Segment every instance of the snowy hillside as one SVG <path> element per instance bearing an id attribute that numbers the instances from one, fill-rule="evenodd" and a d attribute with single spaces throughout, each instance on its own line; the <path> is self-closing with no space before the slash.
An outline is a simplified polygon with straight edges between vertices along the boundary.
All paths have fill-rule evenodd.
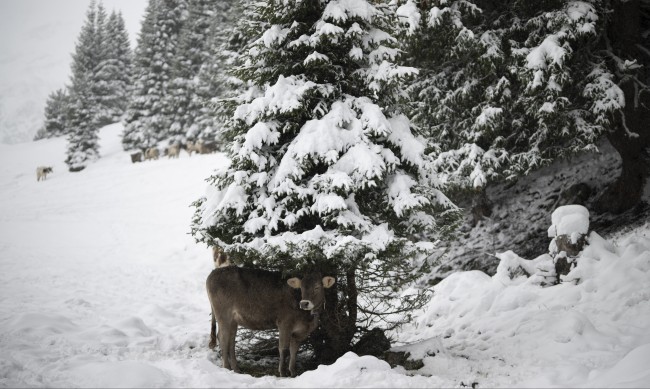
<path id="1" fill-rule="evenodd" d="M 416 357 L 425 359 L 420 371 L 408 372 L 372 357 L 348 353 L 333 365 L 306 372 L 294 379 L 271 377 L 255 378 L 222 369 L 213 352 L 207 348 L 210 316 L 203 283 L 212 266 L 210 250 L 195 243 L 188 233 L 193 210 L 189 205 L 206 191 L 205 177 L 227 160 L 220 154 L 191 156 L 183 152 L 179 160 L 162 160 L 133 164 L 120 145 L 121 125 L 112 125 L 100 130 L 101 159 L 79 173 L 68 173 L 65 163 L 65 139 L 53 139 L 0 147 L 0 367 L 0 386 L 83 387 L 455 387 L 477 383 L 479 387 L 508 386 L 596 386 L 600 387 L 647 386 L 650 376 L 650 225 L 644 225 L 609 243 L 595 233 L 570 277 L 576 281 L 542 289 L 536 277 L 511 276 L 512 264 L 522 261 L 513 252 L 500 255 L 504 261 L 492 278 L 478 271 L 455 273 L 436 286 L 434 298 L 416 320 L 395 336 Z M 55 167 L 46 181 L 36 183 L 35 168 L 41 164 Z"/>

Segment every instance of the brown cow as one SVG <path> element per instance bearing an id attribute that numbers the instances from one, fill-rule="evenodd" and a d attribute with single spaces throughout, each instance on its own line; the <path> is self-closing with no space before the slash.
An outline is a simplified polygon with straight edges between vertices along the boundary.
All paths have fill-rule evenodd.
<path id="1" fill-rule="evenodd" d="M 172 144 L 174 145 L 170 145 L 166 150 L 166 154 L 168 157 L 169 158 L 178 158 L 180 153 L 180 150 L 181 148 L 179 144 Z"/>
<path id="2" fill-rule="evenodd" d="M 191 157 L 192 152 L 196 152 L 198 154 L 206 154 L 213 153 L 217 151 L 217 142 L 212 141 L 208 142 L 200 140 L 193 143 L 188 141 L 186 148 Z"/>
<path id="3" fill-rule="evenodd" d="M 217 268 L 231 265 L 228 255 L 221 247 L 217 246 L 213 246 L 213 255 L 214 267 Z"/>
<path id="4" fill-rule="evenodd" d="M 185 147 L 186 147 L 186 150 L 191 157 L 192 153 L 193 152 L 199 153 L 199 148 L 196 142 L 194 142 L 188 141 Z"/>
<path id="5" fill-rule="evenodd" d="M 287 347 L 290 352 L 289 371 L 291 376 L 295 376 L 296 354 L 300 345 L 318 325 L 320 310 L 324 307 L 325 295 L 324 288 L 330 288 L 335 282 L 334 277 L 322 277 L 318 272 L 307 273 L 302 279 L 292 278 L 284 281 L 280 273 L 234 266 L 226 266 L 214 269 L 206 280 L 206 286 L 212 310 L 211 330 L 209 347 L 213 349 L 216 345 L 217 335 L 215 333 L 217 321 L 219 325 L 218 337 L 222 355 L 223 367 L 238 372 L 238 368 L 235 355 L 235 339 L 238 325 L 253 330 L 263 330 L 277 328 L 279 332 L 279 350 L 280 354 L 279 371 L 281 377 L 285 375 L 284 361 Z M 297 300 L 293 289 L 301 289 L 301 301 Z"/>
<path id="6" fill-rule="evenodd" d="M 148 148 L 145 152 L 144 157 L 145 160 L 157 160 L 159 157 L 160 152 L 159 151 L 157 148 L 153 147 L 152 148 Z"/>
<path id="7" fill-rule="evenodd" d="M 132 163 L 141 162 L 142 160 L 142 152 L 139 151 L 131 154 L 130 155 Z"/>
<path id="8" fill-rule="evenodd" d="M 206 142 L 202 140 L 197 143 L 198 148 L 198 152 L 201 154 L 206 154 L 213 153 L 217 151 L 217 143 L 215 142 Z"/>

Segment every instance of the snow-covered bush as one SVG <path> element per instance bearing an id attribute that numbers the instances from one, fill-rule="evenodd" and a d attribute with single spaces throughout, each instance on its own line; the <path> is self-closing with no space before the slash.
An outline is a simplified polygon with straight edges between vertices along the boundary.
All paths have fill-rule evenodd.
<path id="1" fill-rule="evenodd" d="M 325 272 L 338 275 L 338 296 L 329 296 L 324 338 L 330 347 L 335 342 L 332 358 L 347 350 L 359 324 L 368 327 L 387 320 L 389 326 L 408 320 L 411 308 L 423 299 L 421 295 L 401 296 L 398 292 L 401 286 L 416 276 L 420 257 L 433 246 L 427 239 L 438 234 L 453 217 L 453 207 L 439 189 L 440 184 L 425 151 L 426 141 L 415 133 L 408 118 L 400 111 L 402 81 L 414 75 L 415 69 L 397 65 L 396 39 L 390 33 L 392 11 L 386 6 L 365 0 L 256 2 L 249 6 L 246 26 L 251 42 L 235 74 L 253 87 L 239 97 L 241 104 L 234 110 L 228 130 L 233 136 L 230 166 L 222 167 L 211 179 L 207 196 L 198 201 L 193 233 L 199 241 L 223 246 L 237 263 L 286 272 L 317 265 Z"/>
<path id="2" fill-rule="evenodd" d="M 549 246 L 549 252 L 553 259 L 557 276 L 557 282 L 560 282 L 561 277 L 566 275 L 575 265 L 574 260 L 583 248 L 586 243 L 587 234 L 589 230 L 589 211 L 584 207 L 580 205 L 568 205 L 557 208 L 552 214 L 552 224 L 548 230 L 548 235 L 552 240 Z"/>

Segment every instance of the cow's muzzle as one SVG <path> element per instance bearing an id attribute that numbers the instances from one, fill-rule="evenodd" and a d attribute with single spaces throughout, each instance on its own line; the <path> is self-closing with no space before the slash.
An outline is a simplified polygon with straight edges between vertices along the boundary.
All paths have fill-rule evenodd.
<path id="1" fill-rule="evenodd" d="M 314 304 L 309 300 L 301 300 L 299 305 L 301 309 L 306 310 L 311 310 L 314 308 Z"/>

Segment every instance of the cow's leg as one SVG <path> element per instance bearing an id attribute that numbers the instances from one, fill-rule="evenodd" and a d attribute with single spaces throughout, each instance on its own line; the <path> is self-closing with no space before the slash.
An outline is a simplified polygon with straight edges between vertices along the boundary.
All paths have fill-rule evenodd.
<path id="1" fill-rule="evenodd" d="M 292 377 L 295 377 L 296 373 L 295 367 L 296 361 L 296 357 L 298 349 L 299 349 L 300 343 L 297 339 L 292 336 L 290 340 L 290 353 L 289 370 Z"/>
<path id="2" fill-rule="evenodd" d="M 219 340 L 219 345 L 221 349 L 221 353 L 223 368 L 227 369 L 231 369 L 229 353 L 230 353 L 230 338 L 229 333 L 233 330 L 229 327 L 226 327 L 226 323 L 220 320 L 218 324 L 219 326 L 218 336 Z"/>
<path id="3" fill-rule="evenodd" d="M 215 311 L 212 311 L 211 318 L 211 328 L 209 346 L 210 349 L 214 349 L 216 346 L 216 342 L 217 338 L 216 333 L 216 318 L 214 312 Z"/>
<path id="4" fill-rule="evenodd" d="M 238 327 L 237 323 L 232 323 L 230 328 L 229 339 L 229 345 L 228 352 L 230 360 L 230 364 L 231 368 L 234 372 L 239 373 L 239 369 L 237 363 L 235 353 L 235 347 L 237 327 Z"/>
<path id="5" fill-rule="evenodd" d="M 289 334 L 287 330 L 280 329 L 279 334 L 279 373 L 281 377 L 287 376 L 284 368 L 284 364 L 286 356 L 286 351 L 289 347 Z"/>

